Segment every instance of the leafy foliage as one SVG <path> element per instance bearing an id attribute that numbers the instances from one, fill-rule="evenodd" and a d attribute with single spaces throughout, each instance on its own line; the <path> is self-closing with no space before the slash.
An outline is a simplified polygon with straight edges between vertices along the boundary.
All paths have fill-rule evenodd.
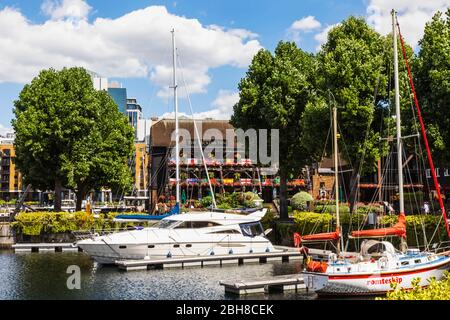
<path id="1" fill-rule="evenodd" d="M 127 168 L 127 159 L 131 157 L 134 146 L 133 128 L 129 125 L 125 116 L 121 114 L 111 97 L 103 90 L 98 91 L 94 89 L 90 75 L 82 68 L 65 68 L 60 71 L 52 69 L 44 70 L 29 84 L 25 85 L 14 105 L 15 118 L 12 122 L 15 132 L 16 163 L 26 182 L 32 184 L 34 188 L 45 190 L 59 189 L 64 186 L 76 190 L 79 202 L 76 206 L 81 207 L 81 199 L 89 190 L 104 187 L 131 187 L 132 178 Z M 56 191 L 55 210 L 60 206 L 59 193 Z"/>
<path id="2" fill-rule="evenodd" d="M 281 214 L 282 218 L 287 218 L 286 185 L 286 180 L 290 174 L 298 174 L 306 162 L 307 154 L 303 149 L 300 138 L 302 129 L 300 120 L 304 109 L 314 92 L 314 83 L 317 66 L 313 55 L 307 53 L 298 48 L 295 43 L 280 41 L 273 56 L 269 51 L 262 49 L 255 55 L 245 77 L 239 83 L 240 100 L 234 107 L 234 113 L 230 121 L 236 128 L 273 129 L 279 129 L 280 179 L 280 198 Z"/>
<path id="3" fill-rule="evenodd" d="M 49 234 L 68 233 L 73 231 L 94 229 L 99 230 L 106 230 L 117 229 L 124 226 L 118 222 L 113 222 L 114 217 L 119 214 L 123 215 L 134 213 L 115 213 L 101 214 L 98 218 L 94 218 L 92 214 L 89 214 L 83 211 L 71 213 L 67 212 L 23 212 L 17 215 L 15 220 L 12 224 L 13 229 L 19 234 L 31 236 L 37 236 L 45 234 Z M 137 225 L 137 223 L 127 223 L 131 226 Z"/>
<path id="4" fill-rule="evenodd" d="M 450 143 L 450 112 L 448 108 L 450 100 L 450 7 L 445 13 L 438 12 L 434 15 L 431 21 L 426 24 L 423 37 L 419 42 L 420 48 L 417 59 L 413 65 L 414 69 L 415 84 L 422 111 L 422 115 L 427 126 L 427 135 L 430 141 L 434 158 L 444 165 L 449 165 L 450 153 L 448 146 Z"/>
<path id="5" fill-rule="evenodd" d="M 302 191 L 297 193 L 291 198 L 291 205 L 293 209 L 302 211 L 306 210 L 307 205 L 307 201 L 308 202 L 312 203 L 314 199 L 313 198 L 309 193 Z"/>
<path id="6" fill-rule="evenodd" d="M 406 290 L 399 287 L 397 283 L 393 283 L 392 286 L 395 290 L 391 292 L 388 292 L 386 298 L 376 298 L 379 300 L 450 300 L 450 275 L 448 271 L 444 275 L 443 279 L 439 281 L 434 278 L 430 279 L 427 287 L 423 288 L 419 285 L 420 281 L 420 278 L 417 278 L 412 281 L 413 288 L 410 290 Z"/>

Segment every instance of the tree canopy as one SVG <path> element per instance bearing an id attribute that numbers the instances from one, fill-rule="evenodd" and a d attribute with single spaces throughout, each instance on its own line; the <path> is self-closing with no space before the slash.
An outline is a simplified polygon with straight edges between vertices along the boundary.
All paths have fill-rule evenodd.
<path id="1" fill-rule="evenodd" d="M 55 189 L 55 210 L 60 210 L 61 202 L 61 188 L 66 187 L 75 190 L 77 194 L 77 209 L 81 209 L 81 199 L 92 189 L 103 187 L 118 187 L 129 188 L 132 182 L 132 177 L 128 170 L 127 161 L 132 155 L 134 144 L 133 128 L 129 125 L 125 116 L 121 114 L 111 97 L 105 91 L 95 91 L 90 76 L 83 68 L 65 68 L 60 71 L 52 69 L 44 70 L 29 84 L 25 85 L 14 105 L 15 118 L 12 122 L 16 135 L 15 144 L 17 166 L 22 173 L 26 182 L 41 190 Z"/>
<path id="2" fill-rule="evenodd" d="M 422 114 L 428 130 L 427 135 L 429 138 L 433 155 L 441 165 L 450 165 L 450 150 L 448 147 L 450 144 L 450 111 L 448 107 L 450 104 L 450 7 L 445 14 L 439 12 L 434 15 L 431 21 L 426 24 L 423 37 L 419 42 L 420 48 L 413 70 L 418 98 L 422 109 Z"/>
<path id="3" fill-rule="evenodd" d="M 276 48 L 273 56 L 268 50 L 261 49 L 255 56 L 246 75 L 239 84 L 240 100 L 234 107 L 234 113 L 230 122 L 237 128 L 278 129 L 280 140 L 279 144 L 280 164 L 280 188 L 281 216 L 287 219 L 286 186 L 286 178 L 291 174 L 298 174 L 306 163 L 306 156 L 300 140 L 300 134 L 302 129 L 300 119 L 306 105 L 314 92 L 314 75 L 317 68 L 314 56 L 303 51 L 297 47 L 295 43 L 281 41 Z"/>

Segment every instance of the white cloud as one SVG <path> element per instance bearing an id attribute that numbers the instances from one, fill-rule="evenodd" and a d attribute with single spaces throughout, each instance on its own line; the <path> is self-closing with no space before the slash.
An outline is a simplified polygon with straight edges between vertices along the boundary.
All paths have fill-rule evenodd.
<path id="1" fill-rule="evenodd" d="M 87 19 L 87 17 L 92 8 L 83 0 L 45 0 L 41 6 L 41 10 L 48 16 L 55 20 L 60 19 L 68 18 L 79 19 Z"/>
<path id="2" fill-rule="evenodd" d="M 48 4 L 45 10 L 53 18 L 41 24 L 33 24 L 17 9 L 6 7 L 0 11 L 0 83 L 4 82 L 27 83 L 42 69 L 51 67 L 58 68 L 76 66 L 81 66 L 107 77 L 148 77 L 155 83 L 165 88 L 171 84 L 172 53 L 170 29 L 175 28 L 176 32 L 178 52 L 183 65 L 182 70 L 191 93 L 205 92 L 207 86 L 211 80 L 208 74 L 210 69 L 226 65 L 241 68 L 247 67 L 253 56 L 261 47 L 256 35 L 247 30 L 202 25 L 198 20 L 170 14 L 164 6 L 152 6 L 131 12 L 116 18 L 98 18 L 94 21 L 90 22 L 85 18 L 91 9 L 81 6 L 79 11 L 68 9 L 71 5 L 86 3 L 80 0 L 74 1 L 66 1 Z M 167 96 L 166 89 L 160 89 L 159 96 Z M 74 21 L 74 15 L 78 20 Z"/>
<path id="3" fill-rule="evenodd" d="M 201 119 L 210 118 L 218 120 L 229 120 L 233 112 L 233 107 L 239 100 L 239 93 L 226 90 L 219 90 L 218 96 L 216 98 L 212 103 L 213 109 L 204 112 L 194 113 L 194 119 Z M 174 118 L 175 114 L 173 112 L 162 114 L 161 118 Z M 180 117 L 184 116 L 185 117 L 192 118 L 192 115 L 180 112 L 179 115 Z"/>
<path id="4" fill-rule="evenodd" d="M 305 32 L 320 28 L 321 27 L 321 23 L 320 22 L 316 20 L 314 16 L 308 16 L 298 20 L 294 21 L 290 28 L 289 27 L 290 30 L 305 31 Z"/>
<path id="5" fill-rule="evenodd" d="M 321 27 L 321 23 L 320 22 L 316 20 L 314 16 L 308 16 L 301 19 L 294 21 L 290 27 L 287 31 L 287 36 L 291 39 L 296 42 L 299 42 L 301 33 L 308 33 Z"/>
<path id="6" fill-rule="evenodd" d="M 12 128 L 8 128 L 1 124 L 0 125 L 0 136 L 5 136 L 7 132 L 8 133 L 13 132 L 13 129 Z"/>
<path id="7" fill-rule="evenodd" d="M 333 24 L 326 27 L 321 31 L 314 36 L 314 38 L 318 43 L 317 47 L 316 48 L 317 51 L 320 50 L 322 44 L 323 44 L 327 41 L 328 35 L 328 34 L 331 30 L 332 29 L 337 26 L 341 24 L 338 23 L 337 24 Z"/>
<path id="8" fill-rule="evenodd" d="M 391 11 L 394 8 L 397 12 L 398 19 L 403 36 L 410 45 L 417 47 L 418 42 L 423 35 L 423 33 L 426 22 L 430 21 L 433 15 L 438 11 L 445 12 L 447 7 L 450 6 L 450 0 L 428 0 L 424 1 L 394 0 L 388 1 L 382 0 L 370 0 L 367 10 L 367 22 L 374 27 L 376 31 L 385 34 L 392 32 Z"/>

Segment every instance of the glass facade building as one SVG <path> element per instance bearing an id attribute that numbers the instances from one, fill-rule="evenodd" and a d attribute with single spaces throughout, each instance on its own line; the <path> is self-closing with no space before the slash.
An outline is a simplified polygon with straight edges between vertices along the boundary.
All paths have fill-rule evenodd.
<path id="1" fill-rule="evenodd" d="M 126 114 L 127 106 L 127 93 L 126 88 L 108 88 L 108 92 L 109 94 L 113 99 L 122 113 Z"/>

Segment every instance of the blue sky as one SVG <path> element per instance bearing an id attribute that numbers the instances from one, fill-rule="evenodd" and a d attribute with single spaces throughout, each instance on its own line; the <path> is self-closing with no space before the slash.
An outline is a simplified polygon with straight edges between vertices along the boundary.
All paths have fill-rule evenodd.
<path id="1" fill-rule="evenodd" d="M 206 115 L 229 114 L 231 106 L 235 102 L 238 82 L 245 74 L 247 66 L 255 52 L 262 47 L 272 51 L 280 40 L 295 40 L 303 50 L 315 52 L 326 35 L 327 27 L 334 25 L 351 15 L 364 16 L 379 32 L 388 32 L 390 25 L 384 26 L 390 7 L 398 3 L 400 18 L 404 18 L 404 34 L 410 34 L 412 44 L 419 39 L 423 25 L 435 11 L 449 4 L 447 0 L 432 0 L 422 7 L 399 0 L 392 1 L 387 5 L 381 0 L 318 1 L 310 0 L 244 0 L 209 1 L 203 0 L 153 1 L 147 0 L 114 1 L 100 0 L 0 0 L 0 25 L 11 26 L 12 31 L 0 31 L 0 44 L 19 44 L 0 54 L 0 130 L 10 127 L 12 103 L 25 83 L 30 81 L 35 73 L 42 68 L 53 66 L 57 68 L 65 65 L 80 64 L 91 68 L 112 80 L 120 81 L 127 89 L 129 97 L 136 97 L 143 107 L 145 116 L 159 116 L 172 110 L 172 103 L 165 90 L 169 84 L 167 69 L 170 65 L 170 24 L 180 25 L 180 60 L 185 61 L 188 86 L 192 86 L 192 99 L 194 111 L 199 113 L 216 110 Z M 162 19 L 160 26 L 149 23 L 148 30 L 141 26 L 151 20 Z M 187 112 L 186 99 L 181 99 L 181 110 Z M 153 6 L 162 6 L 166 9 L 144 10 L 140 10 Z M 297 20 L 296 31 L 291 28 Z"/>

